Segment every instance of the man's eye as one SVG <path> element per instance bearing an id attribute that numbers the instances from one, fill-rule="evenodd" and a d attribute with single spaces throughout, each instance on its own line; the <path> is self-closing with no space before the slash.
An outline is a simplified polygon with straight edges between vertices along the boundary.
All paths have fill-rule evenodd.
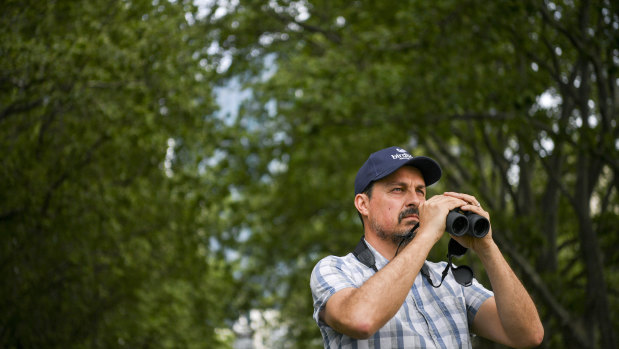
<path id="1" fill-rule="evenodd" d="M 394 188 L 393 191 L 400 191 L 400 192 L 404 190 L 401 188 Z"/>

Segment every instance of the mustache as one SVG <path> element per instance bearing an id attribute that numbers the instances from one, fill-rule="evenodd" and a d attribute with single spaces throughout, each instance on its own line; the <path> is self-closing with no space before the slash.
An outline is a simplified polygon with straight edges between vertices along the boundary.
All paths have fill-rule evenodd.
<path id="1" fill-rule="evenodd" d="M 411 207 L 406 209 L 399 214 L 398 221 L 400 222 L 407 216 L 413 214 L 419 215 L 419 211 L 417 207 Z"/>

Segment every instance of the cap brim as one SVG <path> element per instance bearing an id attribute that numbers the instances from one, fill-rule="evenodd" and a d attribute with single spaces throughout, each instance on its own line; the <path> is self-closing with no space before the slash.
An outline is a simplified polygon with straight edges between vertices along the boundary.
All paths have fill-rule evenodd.
<path id="1" fill-rule="evenodd" d="M 422 156 L 418 156 L 408 161 L 404 164 L 418 168 L 422 173 L 426 186 L 429 186 L 435 183 L 440 179 L 442 175 L 442 171 L 440 167 L 437 162 L 430 158 Z"/>

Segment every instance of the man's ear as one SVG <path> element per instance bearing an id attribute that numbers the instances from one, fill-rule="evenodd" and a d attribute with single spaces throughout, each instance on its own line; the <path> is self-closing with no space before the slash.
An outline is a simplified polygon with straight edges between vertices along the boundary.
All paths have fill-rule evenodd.
<path id="1" fill-rule="evenodd" d="M 364 193 L 360 193 L 355 196 L 354 202 L 355 206 L 359 213 L 363 216 L 367 216 L 369 211 L 369 199 L 368 195 Z"/>

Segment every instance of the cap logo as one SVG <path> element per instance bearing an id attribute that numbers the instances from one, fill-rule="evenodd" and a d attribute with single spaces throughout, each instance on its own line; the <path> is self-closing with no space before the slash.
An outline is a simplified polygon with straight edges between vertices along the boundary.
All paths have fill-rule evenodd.
<path id="1" fill-rule="evenodd" d="M 407 153 L 406 150 L 405 150 L 401 148 L 396 148 L 396 152 L 397 151 L 401 154 L 393 154 L 391 155 L 392 159 L 397 160 L 408 160 L 413 158 L 413 156 Z"/>

